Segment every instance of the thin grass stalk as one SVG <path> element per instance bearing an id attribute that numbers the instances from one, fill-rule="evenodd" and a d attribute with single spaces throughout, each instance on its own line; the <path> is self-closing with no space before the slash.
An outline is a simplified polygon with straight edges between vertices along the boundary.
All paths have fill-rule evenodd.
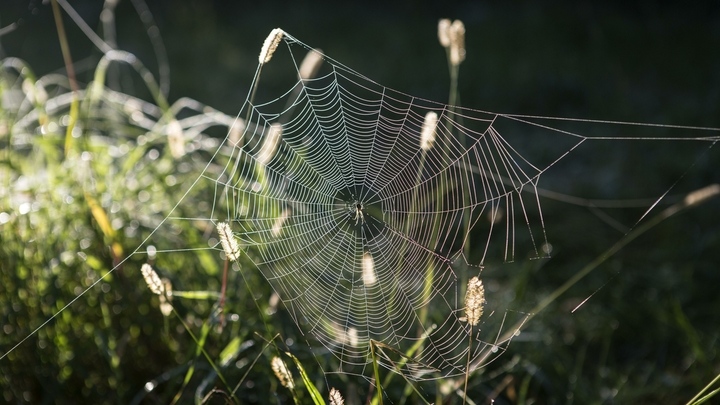
<path id="1" fill-rule="evenodd" d="M 240 387 L 249 373 L 270 344 L 281 334 L 277 333 L 270 341 L 267 341 L 260 352 L 249 366 L 245 373 L 232 391 L 230 396 L 234 396 L 236 392 Z"/>
<path id="2" fill-rule="evenodd" d="M 435 380 L 436 396 L 435 401 L 435 405 L 441 405 L 443 400 L 442 394 L 441 391 L 440 380 Z"/>
<path id="3" fill-rule="evenodd" d="M 459 66 L 465 58 L 465 30 L 464 26 L 460 20 L 455 20 L 447 29 L 446 33 L 449 43 L 442 43 L 445 47 L 447 56 L 450 75 L 450 90 L 448 102 L 449 106 L 449 112 L 447 116 L 447 122 L 448 134 L 452 135 L 456 107 L 460 105 L 460 99 L 458 87 L 459 75 Z M 463 231 L 467 236 L 463 245 L 463 253 L 467 260 L 470 252 L 469 226 L 470 222 L 470 209 L 466 208 L 463 213 Z M 464 132 L 458 130 L 460 146 L 464 149 L 466 145 L 466 137 Z M 464 192 L 463 203 L 465 207 L 469 207 L 469 195 Z M 461 286 L 465 286 L 467 282 L 467 276 L 464 271 L 461 275 Z"/>
<path id="4" fill-rule="evenodd" d="M 408 385 L 418 396 L 426 405 L 430 405 L 430 404 L 419 391 L 412 382 L 408 380 L 408 379 L 401 371 L 400 366 L 396 365 L 392 360 L 389 360 L 395 369 L 397 374 L 400 374 L 406 382 L 406 390 Z M 383 352 L 381 347 L 376 348 L 387 358 L 390 358 Z"/>
<path id="5" fill-rule="evenodd" d="M 54 17 L 65 65 L 72 94 L 72 98 L 69 117 L 69 121 L 66 130 L 64 149 L 64 154 L 66 159 L 72 146 L 73 133 L 79 116 L 79 90 L 73 64 L 69 45 L 63 23 L 60 8 L 57 0 L 52 0 L 52 5 Z M 101 226 L 104 235 L 110 239 L 111 249 L 111 253 L 113 257 L 113 265 L 118 262 L 123 253 L 122 247 L 116 240 L 114 230 L 109 225 L 108 219 L 104 209 L 97 204 L 91 204 L 94 200 L 86 190 L 85 195 L 92 214 Z"/>
<path id="6" fill-rule="evenodd" d="M 720 381 L 720 374 L 719 374 L 709 383 L 691 399 L 685 405 L 695 405 L 700 404 L 706 401 L 719 392 L 720 392 L 720 388 L 717 389 L 711 392 L 707 395 L 701 398 L 702 395 L 716 383 Z"/>
<path id="7" fill-rule="evenodd" d="M 421 131 L 420 138 L 421 156 L 416 177 L 411 203 L 408 215 L 405 223 L 404 232 L 407 238 L 403 242 L 400 252 L 400 260 L 398 266 L 398 271 L 400 271 L 404 262 L 404 258 L 410 236 L 410 229 L 414 221 L 415 212 L 417 208 L 417 201 L 420 183 L 427 157 L 427 153 L 434 145 L 437 134 L 437 115 L 433 110 L 426 114 Z M 429 264 L 423 286 L 423 301 L 427 301 L 432 293 L 432 282 L 434 278 L 434 271 Z M 427 304 L 420 309 L 418 316 L 419 322 L 418 328 L 422 329 L 426 323 L 428 312 Z M 422 345 L 423 338 L 419 343 Z"/>
<path id="8" fill-rule="evenodd" d="M 195 370 L 195 366 L 199 355 L 204 346 L 207 336 L 210 332 L 210 328 L 208 322 L 209 319 L 206 319 L 202 326 L 200 340 L 196 341 L 196 345 L 195 355 L 186 373 L 181 386 L 171 402 L 171 405 L 176 404 L 179 400 L 193 375 Z"/>
<path id="9" fill-rule="evenodd" d="M 167 98 L 169 94 L 170 84 L 170 70 L 167 53 L 163 40 L 161 35 L 153 35 L 153 30 L 156 34 L 159 30 L 152 14 L 144 0 L 131 0 L 138 16 L 142 16 L 141 20 L 144 25 L 146 32 L 154 51 L 158 67 L 159 79 L 159 91 Z"/>
<path id="10" fill-rule="evenodd" d="M 132 54 L 124 51 L 113 50 L 106 53 L 101 59 L 98 64 L 93 81 L 92 93 L 90 98 L 91 102 L 97 99 L 102 92 L 103 86 L 105 80 L 106 72 L 110 62 L 124 62 L 131 66 L 138 74 L 145 84 L 158 107 L 162 110 L 166 122 L 170 122 L 174 117 L 166 98 L 161 92 L 158 84 L 152 74 L 139 59 Z"/>
<path id="11" fill-rule="evenodd" d="M 470 371 L 470 364 L 472 356 L 472 343 L 473 329 L 473 325 L 470 325 L 470 332 L 468 336 L 468 353 L 466 365 L 465 377 L 464 386 L 463 405 L 467 404 L 466 403 L 467 397 L 467 390 Z"/>
<path id="12" fill-rule="evenodd" d="M 113 48 L 102 40 L 98 35 L 83 19 L 77 11 L 65 0 L 54 0 L 61 6 L 76 25 L 97 48 L 104 53 L 110 52 Z"/>
<path id="13" fill-rule="evenodd" d="M 452 121 L 454 114 L 457 97 L 457 87 L 459 66 L 451 63 L 450 47 L 445 47 L 451 79 L 450 88 L 448 112 L 446 115 L 447 138 L 443 150 L 445 160 L 449 161 L 449 151 L 453 128 Z M 429 248 L 433 249 L 439 236 L 440 220 L 442 210 L 439 208 L 442 203 L 444 196 L 444 187 L 439 187 L 436 193 L 435 209 L 436 215 L 434 216 Z M 428 298 L 431 293 L 435 270 L 432 264 L 432 258 L 430 257 L 427 264 L 423 289 L 424 298 Z M 426 306 L 420 309 L 419 317 L 422 323 L 426 321 L 428 314 L 428 308 Z"/>
<path id="14" fill-rule="evenodd" d="M 65 157 L 67 157 L 72 144 L 72 134 L 78 117 L 79 109 L 78 87 L 71 56 L 69 45 L 65 31 L 59 6 L 56 0 L 52 0 L 52 5 L 53 13 L 66 69 L 73 97 L 69 117 L 70 117 L 66 131 L 64 150 Z"/>
<path id="15" fill-rule="evenodd" d="M 115 375 L 115 380 L 108 379 L 108 383 L 110 387 L 118 391 L 118 396 L 121 397 L 124 390 L 118 390 L 118 381 L 122 381 L 122 370 L 119 366 L 121 360 L 117 348 L 117 341 L 115 337 L 111 332 L 107 336 L 107 350 L 110 361 L 110 365 L 112 370 Z M 110 315 L 110 311 L 107 304 L 104 300 L 100 300 L 101 307 L 101 311 L 103 318 L 104 326 L 107 330 L 111 330 L 112 326 L 112 316 Z"/>
<path id="16" fill-rule="evenodd" d="M 370 344 L 371 355 L 373 363 L 373 367 L 375 378 L 375 383 L 377 391 L 377 400 L 379 405 L 383 405 L 383 391 L 381 382 L 380 377 L 375 350 L 375 341 L 371 339 Z"/>
<path id="17" fill-rule="evenodd" d="M 427 150 L 422 150 L 421 158 L 415 182 L 415 186 L 408 215 L 406 221 L 404 229 L 404 233 L 406 237 L 399 251 L 399 261 L 397 270 L 400 271 L 404 262 L 404 257 L 408 244 L 410 228 L 414 218 L 414 212 L 416 208 L 418 191 L 418 186 L 423 172 L 427 154 Z M 420 309 L 419 320 L 421 327 L 425 323 L 427 316 L 427 311 L 426 306 Z M 425 291 L 426 286 L 425 284 L 423 292 L 424 298 L 428 295 Z M 397 272 L 393 273 L 397 275 Z"/>
<path id="18" fill-rule="evenodd" d="M 229 391 L 230 387 L 226 380 L 224 376 L 211 358 L 207 352 L 204 347 L 204 343 L 202 344 L 195 335 L 187 324 L 174 307 L 173 308 L 173 312 L 196 344 L 207 360 L 213 369 L 217 374 L 219 378 Z M 240 403 L 238 399 L 233 393 L 232 398 L 236 404 Z"/>
<path id="19" fill-rule="evenodd" d="M 251 124 L 250 119 L 251 113 L 254 107 L 253 103 L 257 91 L 258 85 L 261 75 L 264 64 L 259 62 L 252 84 L 252 90 L 250 96 L 247 100 L 247 112 L 245 117 L 245 121 L 246 128 Z M 240 172 L 236 172 L 231 175 L 230 181 L 234 184 L 240 180 L 241 176 Z M 241 136 L 237 143 L 241 148 L 244 143 L 244 136 Z M 238 154 L 238 162 L 240 158 Z M 223 191 L 227 193 L 227 190 Z"/>
<path id="20" fill-rule="evenodd" d="M 437 188 L 436 194 L 435 209 L 436 215 L 434 215 L 429 248 L 434 250 L 437 243 L 440 232 L 441 209 L 440 208 L 446 191 L 444 186 Z M 428 255 L 423 290 L 423 295 L 426 300 L 431 294 L 435 271 L 432 261 L 433 257 Z M 421 308 L 419 316 L 421 320 L 426 320 L 428 313 L 428 304 Z M 448 153 L 447 144 L 445 150 L 447 156 Z M 440 181 L 441 184 L 447 184 L 443 181 Z"/>
<path id="21" fill-rule="evenodd" d="M 436 328 L 429 328 L 414 345 L 410 347 L 399 362 L 397 366 L 398 370 L 404 366 L 407 362 L 410 357 L 411 359 L 415 352 L 423 346 L 424 342 L 427 338 L 434 330 Z M 388 373 L 382 385 L 388 386 L 394 378 L 396 374 L 394 373 Z M 377 398 L 374 398 L 370 405 L 377 405 Z"/>
<path id="22" fill-rule="evenodd" d="M 714 184 L 702 189 L 689 193 L 684 200 L 669 207 L 657 215 L 625 235 L 617 242 L 585 266 L 572 277 L 537 304 L 523 320 L 518 322 L 503 335 L 499 340 L 500 342 L 510 339 L 515 333 L 519 332 L 522 326 L 552 303 L 562 294 L 631 242 L 666 219 L 678 213 L 699 205 L 704 202 L 720 193 L 720 185 Z M 485 360 L 484 358 L 478 366 L 482 364 Z"/>
<path id="23" fill-rule="evenodd" d="M 450 75 L 450 82 L 449 105 L 447 123 L 448 133 L 452 134 L 456 108 L 460 106 L 460 99 L 458 87 L 459 75 L 459 64 L 452 64 L 449 59 Z M 470 248 L 470 218 L 469 199 L 469 193 L 463 193 L 463 204 L 465 208 L 463 214 L 463 232 L 466 236 L 463 246 L 463 253 L 466 259 L 469 260 Z M 462 131 L 458 131 L 460 145 L 464 151 L 466 145 L 466 134 Z M 464 287 L 467 283 L 467 276 L 466 272 L 461 272 L 460 285 Z M 450 53 L 448 50 L 448 58 L 450 58 Z M 460 291 L 461 295 L 464 292 Z"/>
<path id="24" fill-rule="evenodd" d="M 714 390 L 707 395 L 694 402 L 693 405 L 699 405 L 706 402 L 708 400 L 715 396 L 716 394 L 720 393 L 720 388 Z"/>
<path id="25" fill-rule="evenodd" d="M 252 89 L 251 94 L 248 100 L 248 109 L 245 120 L 246 124 L 250 124 L 250 116 L 251 112 L 254 107 L 253 105 L 254 99 L 256 95 L 258 85 L 261 75 L 263 64 L 260 64 L 258 67 L 257 72 L 253 81 L 253 85 Z"/>
<path id="26" fill-rule="evenodd" d="M 246 287 L 247 291 L 250 295 L 255 305 L 262 320 L 266 330 L 268 333 L 272 333 L 271 329 L 266 318 L 266 314 L 261 309 L 255 297 L 252 289 L 249 284 L 244 271 L 240 271 L 241 276 Z M 277 334 L 269 341 L 273 345 L 278 356 L 280 356 L 281 352 L 275 341 L 278 334 Z M 233 393 L 238 389 L 239 385 L 233 391 Z M 293 397 L 295 394 L 293 391 Z"/>
<path id="27" fill-rule="evenodd" d="M 441 214 L 439 213 L 444 194 L 450 190 L 445 186 L 449 183 L 445 181 L 440 181 L 439 186 L 436 191 L 435 202 L 435 210 L 437 213 L 433 219 L 433 226 L 431 230 L 431 236 L 428 248 L 433 250 L 438 239 L 440 231 L 440 220 Z M 424 300 L 428 299 L 432 292 L 435 269 L 432 262 L 432 256 L 429 256 L 427 261 L 423 289 L 423 296 Z M 427 320 L 428 312 L 428 304 L 420 309 L 419 316 L 423 323 Z"/>
<path id="28" fill-rule="evenodd" d="M 224 391 L 216 388 L 213 388 L 204 396 L 200 402 L 200 404 L 206 404 L 213 397 L 217 395 L 221 396 L 225 399 L 226 403 L 231 403 L 231 399 L 228 394 Z"/>
<path id="29" fill-rule="evenodd" d="M 220 322 L 221 328 L 224 328 L 226 321 L 225 317 L 224 308 L 226 296 L 227 278 L 229 263 L 229 259 L 226 257 L 223 269 L 223 273 L 219 303 L 220 317 Z"/>

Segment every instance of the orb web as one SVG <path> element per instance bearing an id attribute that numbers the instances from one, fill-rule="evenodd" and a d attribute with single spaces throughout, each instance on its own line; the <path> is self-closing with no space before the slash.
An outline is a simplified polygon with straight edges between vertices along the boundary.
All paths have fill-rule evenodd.
<path id="1" fill-rule="evenodd" d="M 542 171 L 521 156 L 495 128 L 496 114 L 460 109 L 399 93 L 376 83 L 325 56 L 324 70 L 313 79 L 300 79 L 298 58 L 311 49 L 290 36 L 284 37 L 286 57 L 276 54 L 265 69 L 286 63 L 296 79 L 283 93 L 264 102 L 248 103 L 241 113 L 243 134 L 239 140 L 226 139 L 216 160 L 227 156 L 222 170 L 206 177 L 217 184 L 210 218 L 229 222 L 242 248 L 276 291 L 299 328 L 339 361 L 338 371 L 363 374 L 368 363 L 371 343 L 382 345 L 380 363 L 415 380 L 464 374 L 469 350 L 472 368 L 502 353 L 510 339 L 498 340 L 499 331 L 482 325 L 474 330 L 473 344 L 467 345 L 472 329 L 464 319 L 464 289 L 458 269 L 478 275 L 487 256 L 496 253 L 503 261 L 513 261 L 518 245 L 526 246 L 532 257 L 541 257 L 539 245 L 546 243 L 540 205 L 535 188 Z M 437 115 L 431 143 L 423 143 L 422 135 L 428 113 Z"/>
<path id="2" fill-rule="evenodd" d="M 464 374 L 499 357 L 529 315 L 520 312 L 494 309 L 493 296 L 488 294 L 488 308 L 476 327 L 467 324 L 463 307 L 465 284 L 470 276 L 480 275 L 485 264 L 544 257 L 550 251 L 539 196 L 598 210 L 619 204 L 644 209 L 634 227 L 660 202 L 677 183 L 658 182 L 658 198 L 618 202 L 587 200 L 537 187 L 541 176 L 552 167 L 566 176 L 565 157 L 584 148 L 593 157 L 602 155 L 601 143 L 668 141 L 674 146 L 695 144 L 708 151 L 718 140 L 718 136 L 695 136 L 684 132 L 718 129 L 503 114 L 449 106 L 404 94 L 383 86 L 323 54 L 324 66 L 313 79 L 303 79 L 298 62 L 311 48 L 286 33 L 272 60 L 258 68 L 252 90 L 236 120 L 187 98 L 172 105 L 173 115 L 184 109 L 192 112 L 167 124 L 159 107 L 105 88 L 102 102 L 126 112 L 132 124 L 154 137 L 178 132 L 189 143 L 181 145 L 188 154 L 177 167 L 178 174 L 203 169 L 179 201 L 148 198 L 170 214 L 141 219 L 148 224 L 149 235 L 131 255 L 155 256 L 192 255 L 205 267 L 224 251 L 213 235 L 219 222 L 228 222 L 243 252 L 269 282 L 316 353 L 334 359 L 337 366 L 324 371 L 369 375 L 370 351 L 375 346 L 381 365 L 416 381 Z M 681 136 L 637 135 L 585 136 L 575 129 L 583 123 L 682 132 Z M 174 237 L 181 232 L 177 221 L 203 230 L 212 247 Z M 0 357 L 6 356 L 127 260 L 128 256 Z M 48 110 L 69 108 L 70 93 L 62 93 L 48 102 Z M 261 79 L 267 74 L 285 84 L 283 91 L 273 95 Z M 230 128 L 223 140 L 202 133 L 216 125 Z M 631 228 L 598 213 L 598 217 L 626 235 Z M 32 111 L 18 120 L 17 126 L 30 126 L 37 118 Z M 431 134 L 427 134 L 427 116 L 437 116 Z M 182 205 L 187 196 L 200 203 L 190 208 Z M 157 159 L 158 150 L 149 150 L 148 159 Z M 141 157 L 145 152 L 140 148 L 132 154 Z M 256 271 L 244 265 L 242 272 Z"/>

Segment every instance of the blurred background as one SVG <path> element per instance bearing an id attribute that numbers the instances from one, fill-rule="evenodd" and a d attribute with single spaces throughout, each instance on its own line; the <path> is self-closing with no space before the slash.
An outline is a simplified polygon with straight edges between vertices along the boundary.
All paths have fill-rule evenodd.
<path id="1" fill-rule="evenodd" d="M 445 52 L 436 39 L 438 18 L 459 18 L 465 23 L 467 56 L 458 74 L 461 105 L 492 112 L 711 127 L 720 127 L 720 4 L 713 2 L 561 2 L 313 2 L 153 1 L 145 5 L 154 17 L 150 37 L 141 17 L 144 3 L 121 0 L 114 7 L 115 47 L 133 53 L 159 79 L 164 57 L 150 38 L 162 37 L 169 70 L 169 103 L 186 96 L 234 118 L 248 95 L 263 40 L 276 26 L 377 82 L 401 92 L 447 103 L 450 82 Z M 476 403 L 538 404 L 603 403 L 685 403 L 720 373 L 718 311 L 720 307 L 720 205 L 716 199 L 662 222 L 611 258 L 536 316 L 501 358 L 472 376 L 469 392 Z M 111 268 L 142 241 L 184 192 L 183 182 L 195 179 L 205 154 L 175 168 L 165 156 L 138 155 L 140 166 L 122 165 L 116 171 L 111 160 L 86 167 L 60 158 L 64 131 L 54 140 L 38 129 L 23 143 L 7 129 L 21 115 L 9 107 L 14 80 L 3 81 L 2 179 L 0 202 L 0 356 Z M 190 363 L 198 367 L 179 401 L 188 404 L 217 383 L 208 364 L 196 356 L 194 343 L 176 319 L 164 317 L 140 277 L 138 257 L 92 289 L 60 316 L 0 361 L 0 400 L 9 403 L 170 403 L 181 388 Z M 708 142 L 592 142 L 577 150 L 541 176 L 539 187 L 586 199 L 619 201 L 621 208 L 602 209 L 542 199 L 552 259 L 489 264 L 483 275 L 493 287 L 488 297 L 525 313 L 631 230 L 653 202 L 668 192 L 648 219 L 694 190 L 719 181 L 720 152 Z M 237 393 L 248 403 L 290 403 L 293 397 L 272 378 L 262 338 L 272 337 L 263 322 L 273 310 L 268 286 L 256 271 L 248 275 L 259 309 L 236 273 L 231 275 L 227 310 L 241 317 L 223 330 L 209 332 L 206 350 L 218 359 L 236 336 L 243 344 L 224 372 L 232 387 L 249 371 Z M 66 72 L 50 1 L 4 0 L 0 5 L 0 58 L 21 58 L 37 77 Z M 187 291 L 219 291 L 222 263 L 213 265 L 201 258 L 165 264 L 174 286 Z M 63 20 L 79 83 L 91 83 L 102 54 L 63 11 Z M 326 395 L 321 366 L 282 307 L 270 321 L 271 332 L 279 332 Z M 575 123 L 558 125 L 588 136 L 654 136 L 688 138 L 718 133 Z M 108 73 L 109 87 L 153 103 L 145 84 L 124 65 Z M 206 298 L 175 303 L 198 334 L 214 301 Z M 107 1 L 69 1 L 88 26 L 103 35 L 101 16 Z M 531 161 L 553 147 L 552 140 L 534 145 L 529 132 L 507 134 Z M 366 403 L 368 383 L 342 378 L 349 404 Z M 134 129 L 112 137 L 113 129 L 102 128 L 110 149 L 133 144 L 142 131 Z M 182 229 L 167 236 L 183 244 L 203 243 L 203 229 Z M 88 201 L 88 189 L 104 208 L 115 232 L 105 231 Z M 279 93 L 286 82 L 269 71 L 257 96 Z M 404 386 L 398 379 L 387 389 L 391 398 L 401 398 Z M 441 384 L 428 383 L 422 389 L 432 401 Z M 202 202 L 204 188 L 186 199 L 188 206 Z M 462 398 L 449 394 L 441 403 L 460 403 Z M 649 198 L 641 207 L 621 202 Z M 577 312 L 570 311 L 592 294 Z"/>

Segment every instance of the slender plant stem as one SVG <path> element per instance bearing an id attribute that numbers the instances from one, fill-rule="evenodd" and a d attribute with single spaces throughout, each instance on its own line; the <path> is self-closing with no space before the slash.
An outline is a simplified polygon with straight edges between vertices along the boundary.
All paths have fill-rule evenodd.
<path id="1" fill-rule="evenodd" d="M 52 0 L 52 5 L 55 22 L 58 34 L 64 61 L 70 85 L 73 95 L 69 117 L 70 117 L 66 132 L 64 151 L 66 158 L 72 144 L 72 133 L 75 127 L 79 111 L 79 106 L 78 87 L 73 65 L 69 46 L 62 19 L 60 8 L 56 0 Z"/>
<path id="2" fill-rule="evenodd" d="M 383 393 L 377 361 L 375 350 L 375 341 L 370 339 L 370 346 L 371 354 L 373 362 L 373 368 L 375 376 L 375 383 L 377 390 L 378 404 L 383 405 Z"/>
<path id="3" fill-rule="evenodd" d="M 472 347 L 473 325 L 470 325 L 469 341 L 468 346 L 468 356 L 466 366 L 464 386 L 463 405 L 466 405 L 467 389 L 470 371 L 470 364 L 472 352 Z"/>
<path id="4" fill-rule="evenodd" d="M 221 326 L 224 327 L 225 325 L 225 317 L 224 308 L 226 295 L 227 279 L 228 269 L 229 265 L 229 261 L 226 257 L 223 270 L 223 275 L 221 289 L 220 301 L 219 303 L 221 322 Z"/>
<path id="5" fill-rule="evenodd" d="M 508 330 L 499 340 L 501 342 L 509 339 L 520 330 L 520 328 L 554 301 L 567 290 L 635 239 L 663 221 L 679 212 L 698 205 L 697 203 L 689 203 L 685 200 L 669 207 L 648 221 L 634 229 L 623 237 L 617 242 L 591 262 L 586 265 L 572 277 L 554 291 L 535 306 L 530 312 L 528 316 Z"/>
<path id="6" fill-rule="evenodd" d="M 195 342 L 198 346 L 205 357 L 213 369 L 217 374 L 219 378 L 228 390 L 231 388 L 225 379 L 224 376 L 219 369 L 215 364 L 201 343 L 197 338 L 190 328 L 173 306 L 173 311 L 191 337 Z M 233 395 L 232 397 L 236 403 L 239 403 L 239 400 Z"/>
<path id="7" fill-rule="evenodd" d="M 693 405 L 699 405 L 705 402 L 717 394 L 720 393 L 720 388 L 719 388 L 712 391 L 692 404 Z"/>
<path id="8" fill-rule="evenodd" d="M 415 352 L 423 347 L 424 342 L 428 337 L 435 329 L 437 327 L 431 327 L 424 332 L 419 340 L 402 355 L 403 358 L 399 361 L 397 365 L 394 364 L 395 368 L 399 370 L 414 356 Z M 388 373 L 385 378 L 385 380 L 383 383 L 384 386 L 389 386 L 396 374 L 397 373 Z M 371 403 L 371 405 L 377 405 L 377 397 Z M 403 375 L 398 372 L 397 374 Z"/>
<path id="9" fill-rule="evenodd" d="M 261 64 L 258 69 L 258 71 L 255 78 L 253 82 L 253 88 L 249 99 L 248 106 L 248 112 L 247 112 L 245 121 L 246 125 L 249 124 L 250 114 L 253 107 L 253 104 L 256 93 L 257 92 L 258 84 L 261 75 L 263 64 Z"/>
<path id="10" fill-rule="evenodd" d="M 234 396 L 236 392 L 240 387 L 249 373 L 252 369 L 260 357 L 274 340 L 280 335 L 276 334 L 271 340 L 266 342 L 262 349 L 255 358 L 248 368 L 243 376 L 230 394 Z"/>
<path id="11" fill-rule="evenodd" d="M 719 374 L 709 383 L 689 401 L 688 401 L 686 405 L 692 405 L 701 403 L 710 398 L 710 396 L 703 397 L 702 399 L 698 400 L 708 389 L 716 383 L 720 381 L 720 374 Z M 708 395 L 713 395 L 717 394 L 719 389 L 717 389 L 713 391 Z"/>
<path id="12" fill-rule="evenodd" d="M 59 37 L 62 53 L 70 84 L 71 89 L 74 93 L 78 91 L 78 87 L 71 56 L 69 45 L 65 31 L 61 13 L 57 0 L 52 0 L 52 5 L 55 22 Z"/>
<path id="13" fill-rule="evenodd" d="M 405 380 L 406 384 L 406 392 L 408 386 L 412 392 L 413 390 L 418 396 L 426 405 L 430 405 L 428 401 L 424 397 L 415 386 L 401 371 L 401 367 L 396 364 L 391 360 L 389 360 L 396 372 L 398 374 Z M 381 353 L 387 357 L 381 347 L 378 346 L 377 348 Z"/>

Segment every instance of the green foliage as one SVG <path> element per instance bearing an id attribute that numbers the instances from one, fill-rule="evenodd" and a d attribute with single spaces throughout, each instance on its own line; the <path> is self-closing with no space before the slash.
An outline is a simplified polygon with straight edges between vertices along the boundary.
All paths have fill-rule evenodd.
<path id="1" fill-rule="evenodd" d="M 15 403 L 122 403 L 219 402 L 241 397 L 247 403 L 293 402 L 290 392 L 279 388 L 268 363 L 274 353 L 289 350 L 309 395 L 302 398 L 319 405 L 332 384 L 354 394 L 353 403 L 362 403 L 371 389 L 368 381 L 321 373 L 338 368 L 335 358 L 300 347 L 302 340 L 284 307 L 270 304 L 271 288 L 248 260 L 238 262 L 230 273 L 225 308 L 218 309 L 222 260 L 219 250 L 210 250 L 212 230 L 200 221 L 171 221 L 159 228 L 165 218 L 192 218 L 208 210 L 207 197 L 216 191 L 209 182 L 195 182 L 233 117 L 183 97 L 171 105 L 141 61 L 118 52 L 95 63 L 75 110 L 68 77 L 52 73 L 39 75 L 21 59 L 5 58 L 0 70 L 0 357 L 0 401 Z M 501 359 L 470 376 L 468 399 L 481 403 L 492 397 L 498 404 L 563 403 L 685 403 L 700 404 L 717 396 L 718 355 L 718 228 L 717 203 L 664 222 L 610 258 L 569 293 L 552 298 Z M 547 215 L 554 220 L 550 239 L 560 251 L 556 260 L 504 264 L 492 263 L 483 273 L 492 300 L 508 307 L 527 311 L 573 277 L 623 235 L 601 232 L 588 236 L 589 246 L 577 246 L 577 239 L 596 218 L 572 216 L 554 202 L 547 203 Z M 412 397 L 405 383 L 387 374 L 381 387 L 386 397 L 419 403 L 437 396 L 448 403 L 461 403 L 459 378 L 421 385 Z M 162 315 L 160 298 L 146 289 L 139 267 L 148 260 L 176 289 L 172 303 L 178 317 Z M 168 134 L 177 122 L 186 136 L 183 156 L 173 155 Z M 698 187 L 714 179 L 717 165 L 709 159 L 697 161 Z M 685 169 L 692 162 L 665 153 L 656 158 Z M 677 178 L 677 172 L 653 174 L 664 190 Z M 623 173 L 632 172 L 631 160 L 613 156 Z M 631 224 L 640 214 L 629 209 L 617 215 Z M 610 171 L 603 162 L 577 170 Z M 638 188 L 648 179 L 638 175 L 627 182 Z M 453 99 L 457 93 L 458 70 L 452 76 Z M 484 84 L 507 105 L 509 97 Z M 280 332 L 278 347 L 264 342 Z M 592 294 L 592 298 L 575 313 L 569 312 Z M 132 84 L 122 88 L 114 76 Z M 475 69 L 463 64 L 463 75 Z M 200 78 L 191 75 L 181 86 Z M 513 108 L 526 108 L 525 99 Z M 214 132 L 206 123 L 222 128 Z M 381 69 L 398 69 L 391 63 Z"/>
<path id="2" fill-rule="evenodd" d="M 197 324 L 197 317 L 206 318 L 200 349 L 217 323 L 207 299 L 217 299 L 218 282 L 206 276 L 218 274 L 218 258 L 204 249 L 194 254 L 155 255 L 158 246 L 208 247 L 205 225 L 183 220 L 158 230 L 158 226 L 171 211 L 179 217 L 192 217 L 191 206 L 173 207 L 187 191 L 184 185 L 196 179 L 209 150 L 214 150 L 217 141 L 205 135 L 194 138 L 193 153 L 175 158 L 171 155 L 167 128 L 174 116 L 191 118 L 195 112 L 184 107 L 182 101 L 166 111 L 151 102 L 93 83 L 91 97 L 81 88 L 77 123 L 72 117 L 73 98 L 67 79 L 53 73 L 36 79 L 31 69 L 19 59 L 7 58 L 0 65 L 0 89 L 3 101 L 0 117 L 2 152 L 0 210 L 3 214 L 0 273 L 3 334 L 0 338 L 3 355 L 0 384 L 6 401 L 21 397 L 33 402 L 54 397 L 112 398 L 107 402 L 126 402 L 142 390 L 143 381 L 153 384 L 170 368 L 185 365 L 194 341 L 186 337 Z M 192 291 L 177 292 L 175 303 L 189 325 L 187 330 L 178 331 L 175 324 L 158 312 L 159 301 L 145 288 L 138 268 L 146 261 L 154 262 L 162 275 Z M 212 352 L 247 333 L 255 325 L 233 322 L 221 334 L 215 332 Z M 185 200 L 198 207 L 204 203 L 203 196 L 212 191 L 199 184 Z M 195 103 L 201 114 L 213 117 L 216 126 L 232 119 Z M 178 384 L 171 381 L 169 389 L 154 391 L 149 394 L 168 401 Z M 71 128 L 73 142 L 65 143 L 65 128 Z M 107 59 L 102 59 L 98 69 L 108 69 Z M 18 341 L 29 334 L 27 341 L 12 349 Z M 226 310 L 232 310 L 238 301 L 230 301 Z M 194 130 L 192 123 L 185 125 L 184 131 Z M 147 251 L 133 250 L 142 245 Z"/>

